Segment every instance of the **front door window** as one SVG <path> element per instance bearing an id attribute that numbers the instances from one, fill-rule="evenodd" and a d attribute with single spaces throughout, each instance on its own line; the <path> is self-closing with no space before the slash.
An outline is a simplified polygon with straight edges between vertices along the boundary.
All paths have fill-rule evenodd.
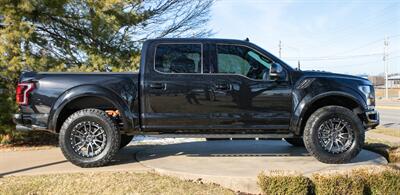
<path id="1" fill-rule="evenodd" d="M 254 50 L 248 47 L 235 45 L 226 45 L 218 44 L 217 47 L 217 65 L 217 73 L 221 73 L 238 74 L 252 79 L 261 80 L 268 80 L 269 76 L 269 72 L 272 62 L 272 61 L 266 58 Z"/>

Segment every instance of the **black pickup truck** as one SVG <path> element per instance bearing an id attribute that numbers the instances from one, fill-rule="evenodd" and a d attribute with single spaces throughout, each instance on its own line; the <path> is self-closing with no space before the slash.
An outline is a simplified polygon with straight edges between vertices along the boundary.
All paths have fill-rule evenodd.
<path id="1" fill-rule="evenodd" d="M 326 163 L 347 163 L 359 153 L 364 142 L 365 132 L 368 128 L 373 128 L 379 124 L 379 114 L 374 110 L 375 103 L 374 88 L 368 80 L 360 77 L 316 71 L 304 71 L 293 69 L 284 62 L 261 48 L 247 41 L 220 39 L 155 39 L 146 41 L 143 45 L 139 73 L 45 73 L 25 72 L 21 75 L 16 92 L 16 100 L 19 105 L 19 113 L 13 116 L 19 130 L 46 130 L 59 134 L 59 143 L 65 157 L 73 163 L 84 168 L 106 165 L 120 149 L 129 143 L 134 135 L 143 134 L 170 137 L 203 137 L 208 139 L 237 138 L 283 138 L 293 146 L 305 146 L 307 150 L 319 160 Z"/>

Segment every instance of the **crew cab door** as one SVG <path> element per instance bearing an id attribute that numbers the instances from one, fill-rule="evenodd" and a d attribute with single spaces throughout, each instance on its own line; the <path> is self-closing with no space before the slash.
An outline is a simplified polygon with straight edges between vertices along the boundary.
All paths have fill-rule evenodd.
<path id="1" fill-rule="evenodd" d="M 273 81 L 269 76 L 269 72 L 273 61 L 269 59 L 266 55 L 248 46 L 222 43 L 211 46 L 214 52 L 211 71 L 212 76 L 211 85 L 214 86 L 215 101 L 219 103 L 214 107 L 215 113 L 212 114 L 219 119 L 217 125 L 233 129 L 242 129 L 265 130 L 269 132 L 278 131 L 285 133 L 288 131 L 292 104 L 291 93 L 291 87 L 286 70 L 283 70 L 283 76 Z"/>
<path id="2" fill-rule="evenodd" d="M 187 131 L 191 129 L 201 129 L 208 125 L 210 107 L 209 83 L 209 75 L 203 74 L 210 71 L 206 60 L 208 53 L 206 52 L 207 45 L 200 42 L 162 42 L 152 43 L 149 47 L 146 58 L 147 62 L 142 73 L 142 90 L 141 95 L 142 99 L 141 108 L 142 127 L 144 131 L 160 131 L 162 132 L 171 131 L 175 132 L 180 131 Z"/>

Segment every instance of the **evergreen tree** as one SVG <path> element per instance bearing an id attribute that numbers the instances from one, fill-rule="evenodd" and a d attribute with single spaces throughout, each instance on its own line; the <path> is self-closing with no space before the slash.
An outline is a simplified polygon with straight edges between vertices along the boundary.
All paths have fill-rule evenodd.
<path id="1" fill-rule="evenodd" d="M 0 0 L 0 81 L 7 94 L 0 97 L 0 107 L 9 107 L 11 112 L 16 105 L 10 105 L 10 101 L 14 96 L 14 87 L 22 70 L 45 71 L 104 71 L 106 66 L 111 67 L 113 71 L 134 71 L 138 68 L 141 43 L 150 38 L 173 37 L 198 37 L 207 36 L 211 33 L 206 27 L 209 17 L 209 13 L 213 0 Z M 1 118 L 0 124 L 6 120 Z"/>

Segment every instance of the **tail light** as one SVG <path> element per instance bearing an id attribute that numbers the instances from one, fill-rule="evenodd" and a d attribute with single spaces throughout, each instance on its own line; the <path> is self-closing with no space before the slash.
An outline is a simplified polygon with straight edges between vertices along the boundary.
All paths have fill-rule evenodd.
<path id="1" fill-rule="evenodd" d="M 28 99 L 29 93 L 35 88 L 34 83 L 20 83 L 17 85 L 16 92 L 16 100 L 17 104 L 22 105 L 28 105 L 29 101 L 29 97 Z"/>

